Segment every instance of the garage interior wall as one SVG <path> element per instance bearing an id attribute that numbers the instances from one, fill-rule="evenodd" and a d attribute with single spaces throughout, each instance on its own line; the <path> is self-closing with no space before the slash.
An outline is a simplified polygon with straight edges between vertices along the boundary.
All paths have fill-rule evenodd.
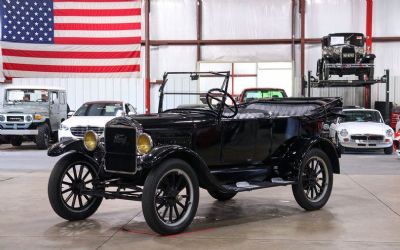
<path id="1" fill-rule="evenodd" d="M 291 39 L 291 12 L 292 0 L 203 0 L 202 21 L 203 26 L 202 39 L 287 39 Z M 139 112 L 144 112 L 144 47 L 142 48 L 142 78 L 134 79 L 100 79 L 96 78 L 80 79 L 13 79 L 15 85 L 44 85 L 65 87 L 68 91 L 68 101 L 72 109 L 77 109 L 84 101 L 118 99 L 126 101 L 137 107 Z M 306 38 L 320 38 L 328 33 L 341 32 L 365 32 L 365 18 L 366 0 L 306 0 Z M 150 0 L 150 40 L 196 40 L 196 10 L 197 0 Z M 218 62 L 292 62 L 291 45 L 285 44 L 275 45 L 209 45 L 201 47 L 201 61 Z M 164 71 L 195 71 L 198 67 L 196 45 L 167 46 L 150 46 L 150 81 L 154 82 L 161 79 Z M 390 100 L 400 104 L 400 87 L 394 87 L 400 82 L 400 43 L 374 43 L 373 51 L 377 56 L 375 74 L 379 78 L 387 67 L 391 70 L 391 91 Z M 397 11 L 400 7 L 400 1 L 395 0 L 375 1 L 373 7 L 373 36 L 400 36 L 400 28 L 397 24 Z M 325 89 L 313 89 L 312 96 L 343 96 L 347 105 L 363 105 L 363 88 L 327 88 Z M 305 74 L 309 69 L 315 74 L 317 60 L 321 57 L 321 44 L 307 44 L 305 54 Z M 296 45 L 293 75 L 294 88 L 293 96 L 301 95 L 300 62 L 300 45 Z M 385 100 L 384 84 L 378 84 L 372 87 L 372 104 L 377 100 Z M 158 103 L 158 84 L 151 84 L 151 111 L 156 112 Z M 300 15 L 298 9 L 298 1 L 296 0 L 296 38 L 300 38 Z M 142 27 L 144 39 L 144 14 L 142 14 Z M 0 92 L 2 96 L 3 88 L 8 84 L 0 84 Z"/>

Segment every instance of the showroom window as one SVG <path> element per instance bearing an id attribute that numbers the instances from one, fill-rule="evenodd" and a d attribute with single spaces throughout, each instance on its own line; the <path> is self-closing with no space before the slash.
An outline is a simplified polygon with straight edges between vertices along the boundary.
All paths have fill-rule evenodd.
<path id="1" fill-rule="evenodd" d="M 283 88 L 290 97 L 293 93 L 293 66 L 292 62 L 198 62 L 198 71 L 230 71 L 231 73 L 230 82 L 228 92 L 234 95 L 240 95 L 243 89 L 248 88 Z M 214 84 L 201 83 L 199 88 L 206 90 L 211 87 L 215 87 Z"/>

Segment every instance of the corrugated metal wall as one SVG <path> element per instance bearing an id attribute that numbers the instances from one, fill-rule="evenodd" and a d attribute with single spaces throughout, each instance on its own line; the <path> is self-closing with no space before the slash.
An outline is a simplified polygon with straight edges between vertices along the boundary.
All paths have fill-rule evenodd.
<path id="1" fill-rule="evenodd" d="M 238 0 L 203 0 L 203 39 L 242 39 L 291 38 L 291 6 L 292 0 L 250 0 L 246 1 Z M 28 85 L 53 85 L 65 87 L 69 92 L 68 100 L 72 108 L 76 108 L 85 101 L 100 99 L 120 99 L 131 102 L 140 112 L 144 112 L 144 80 L 140 79 L 15 79 L 15 84 Z M 306 0 L 306 37 L 313 38 L 318 38 L 332 32 L 365 32 L 365 18 L 366 0 Z M 172 39 L 196 39 L 196 0 L 151 0 L 151 39 L 167 40 Z M 224 61 L 251 62 L 291 61 L 291 45 L 270 45 L 254 46 L 202 46 L 202 59 L 209 62 L 220 62 Z M 160 46 L 151 48 L 151 81 L 160 80 L 165 71 L 193 71 L 197 69 L 196 54 L 196 46 Z M 376 64 L 376 76 L 382 76 L 386 68 L 391 69 L 391 100 L 400 104 L 400 72 L 400 43 L 376 43 L 373 48 L 373 52 L 377 55 Z M 400 36 L 400 27 L 397 23 L 398 10 L 400 6 L 400 0 L 374 1 L 373 32 L 375 36 Z M 346 105 L 363 105 L 363 88 L 330 88 L 328 89 L 313 89 L 313 96 L 343 96 Z M 317 58 L 321 58 L 321 50 L 320 45 L 306 45 L 306 70 L 312 70 L 315 76 Z M 300 64 L 300 46 L 296 45 L 296 62 L 294 70 L 295 97 L 301 94 Z M 385 100 L 385 88 L 383 84 L 379 84 L 372 87 L 372 104 L 376 100 Z M 158 102 L 158 84 L 151 87 L 151 112 L 156 111 Z M 296 15 L 296 37 L 300 37 L 300 23 L 298 11 Z M 4 86 L 0 86 L 0 93 Z"/>

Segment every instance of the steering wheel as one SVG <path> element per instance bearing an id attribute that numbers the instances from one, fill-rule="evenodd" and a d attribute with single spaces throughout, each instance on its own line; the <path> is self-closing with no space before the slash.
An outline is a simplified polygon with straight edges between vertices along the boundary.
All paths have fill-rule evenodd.
<path id="1" fill-rule="evenodd" d="M 210 89 L 206 95 L 206 100 L 208 105 L 211 110 L 216 112 L 221 115 L 220 116 L 220 117 L 227 118 L 233 118 L 238 112 L 238 108 L 236 103 L 231 95 L 225 91 L 221 89 L 217 88 L 212 88 L 214 89 Z M 231 115 L 224 115 L 223 111 L 225 110 L 226 109 L 230 110 L 233 114 Z M 226 104 L 226 100 L 227 98 L 231 100 L 234 106 L 230 106 Z M 212 105 L 212 100 L 215 100 L 217 103 L 216 107 Z M 222 99 L 220 98 L 218 97 L 222 97 Z"/>

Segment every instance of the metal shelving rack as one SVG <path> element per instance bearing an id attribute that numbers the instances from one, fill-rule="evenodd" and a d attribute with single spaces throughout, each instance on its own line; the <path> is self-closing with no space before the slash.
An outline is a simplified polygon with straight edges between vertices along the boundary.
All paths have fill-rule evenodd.
<path id="1" fill-rule="evenodd" d="M 385 69 L 385 73 L 381 78 L 370 80 L 319 80 L 312 75 L 312 71 L 308 71 L 308 79 L 306 85 L 308 92 L 308 97 L 311 97 L 311 88 L 339 87 L 365 87 L 373 85 L 379 83 L 385 83 L 386 85 L 385 115 L 384 116 L 386 123 L 390 122 L 389 95 L 389 78 L 390 74 L 389 69 Z"/>

